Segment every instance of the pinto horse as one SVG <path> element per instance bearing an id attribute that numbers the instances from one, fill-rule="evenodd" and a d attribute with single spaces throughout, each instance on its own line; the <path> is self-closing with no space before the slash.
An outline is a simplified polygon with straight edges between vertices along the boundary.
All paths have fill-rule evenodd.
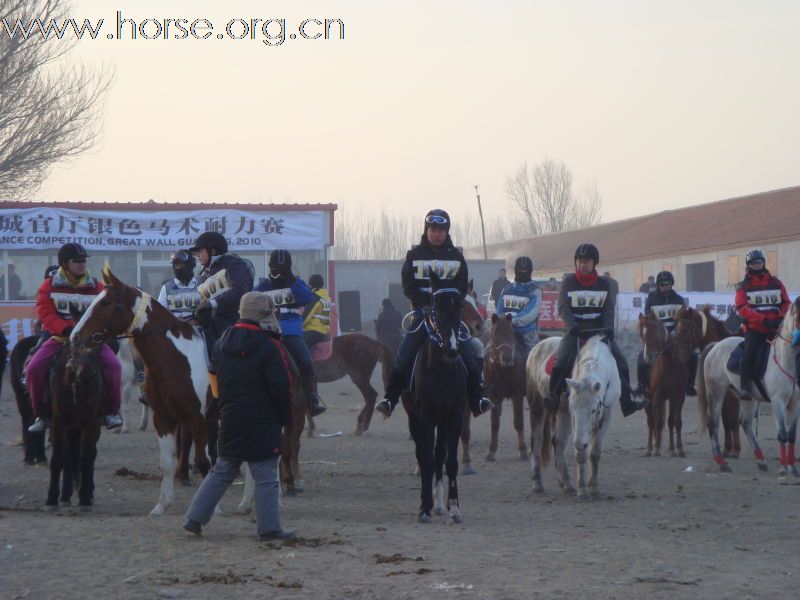
<path id="1" fill-rule="evenodd" d="M 465 370 L 459 355 L 458 336 L 461 320 L 461 300 L 458 290 L 449 287 L 431 272 L 432 309 L 424 324 L 429 336 L 423 344 L 417 357 L 413 380 L 413 394 L 403 392 L 403 403 L 409 418 L 409 430 L 415 445 L 421 480 L 421 503 L 418 515 L 418 522 L 429 523 L 432 519 L 431 513 L 442 514 L 448 509 L 450 519 L 455 523 L 461 523 L 463 518 L 459 508 L 457 481 L 458 465 L 458 444 L 466 406 L 466 385 Z M 444 499 L 443 468 L 445 466 L 449 482 L 446 504 Z M 436 502 L 434 506 L 434 474 L 436 481 Z"/>
<path id="2" fill-rule="evenodd" d="M 70 506 L 74 483 L 79 486 L 78 493 L 80 511 L 90 511 L 93 504 L 94 486 L 94 465 L 97 453 L 97 445 L 100 435 L 100 412 L 105 399 L 105 393 L 99 356 L 100 345 L 89 346 L 78 343 L 66 345 L 55 358 L 50 377 L 50 388 L 52 396 L 52 455 L 50 463 L 50 481 L 46 504 L 53 511 L 60 506 Z M 62 484 L 59 499 L 59 485 L 60 479 Z"/>
<path id="3" fill-rule="evenodd" d="M 498 445 L 498 435 L 502 411 L 502 403 L 505 398 L 511 399 L 514 416 L 514 427 L 517 433 L 518 441 L 519 458 L 523 461 L 527 460 L 528 456 L 524 430 L 524 414 L 523 399 L 525 395 L 525 351 L 518 342 L 511 321 L 512 314 L 506 314 L 504 318 L 499 318 L 496 313 L 491 316 L 490 337 L 488 348 L 488 359 L 485 366 L 485 379 L 491 390 L 490 397 L 494 404 L 491 414 L 491 439 L 489 451 L 486 457 L 486 461 L 494 461 Z"/>
<path id="4" fill-rule="evenodd" d="M 614 405 L 618 402 L 622 390 L 617 368 L 610 350 L 600 336 L 593 336 L 580 348 L 571 377 L 567 381 L 570 391 L 568 400 L 562 396 L 556 417 L 551 416 L 544 410 L 543 399 L 548 392 L 550 376 L 547 372 L 547 364 L 558 348 L 560 337 L 548 338 L 540 342 L 529 355 L 527 363 L 527 382 L 526 391 L 531 413 L 531 462 L 534 493 L 543 493 L 541 473 L 549 458 L 549 447 L 552 443 L 559 482 L 565 494 L 572 495 L 576 493 L 567 468 L 565 454 L 572 426 L 574 426 L 574 449 L 578 472 L 578 497 L 587 499 L 599 497 L 598 472 L 603 440 L 609 429 Z M 587 451 L 590 465 L 588 485 L 586 478 Z"/>
<path id="5" fill-rule="evenodd" d="M 677 336 L 701 351 L 709 345 L 729 337 L 733 334 L 724 323 L 712 316 L 710 306 L 705 306 L 700 310 L 685 306 L 680 308 L 676 313 L 675 318 L 677 324 L 675 331 Z M 726 395 L 722 408 L 721 418 L 724 430 L 725 438 L 723 456 L 733 458 L 739 458 L 741 446 L 739 431 L 739 420 L 740 414 L 738 396 L 730 390 Z"/>
<path id="6" fill-rule="evenodd" d="M 45 432 L 29 433 L 28 428 L 35 419 L 27 388 L 23 382 L 25 362 L 30 352 L 40 339 L 40 335 L 33 335 L 24 338 L 17 342 L 10 353 L 9 364 L 10 383 L 14 392 L 18 410 L 21 420 L 21 427 L 24 453 L 24 464 L 31 465 L 47 462 L 45 447 Z"/>
<path id="7" fill-rule="evenodd" d="M 780 448 L 780 462 L 779 477 L 785 477 L 789 474 L 800 481 L 800 474 L 795 463 L 795 446 L 798 418 L 800 414 L 800 391 L 795 370 L 795 357 L 797 350 L 791 346 L 791 335 L 800 314 L 800 300 L 795 300 L 783 320 L 776 336 L 771 342 L 766 370 L 761 385 L 754 385 L 752 401 L 741 401 L 741 425 L 752 448 L 760 471 L 767 471 L 768 467 L 763 451 L 760 447 L 753 421 L 758 409 L 757 401 L 770 401 L 776 423 Z M 741 337 L 731 336 L 705 349 L 701 355 L 698 370 L 698 407 L 700 411 L 701 429 L 707 429 L 712 445 L 713 458 L 722 472 L 730 472 L 730 467 L 722 454 L 718 439 L 719 423 L 724 399 L 729 389 L 739 389 L 740 383 L 739 375 L 728 370 L 727 366 L 730 355 L 743 339 Z"/>

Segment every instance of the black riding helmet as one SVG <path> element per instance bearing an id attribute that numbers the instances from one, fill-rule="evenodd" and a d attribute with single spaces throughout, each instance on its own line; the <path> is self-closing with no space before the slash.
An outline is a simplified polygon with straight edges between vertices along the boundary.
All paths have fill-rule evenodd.
<path id="1" fill-rule="evenodd" d="M 451 224 L 451 221 L 448 213 L 441 209 L 433 209 L 426 214 L 424 231 L 427 232 L 429 227 L 433 227 L 444 228 L 449 232 Z"/>
<path id="2" fill-rule="evenodd" d="M 746 264 L 748 265 L 752 262 L 758 260 L 764 261 L 766 264 L 766 259 L 762 251 L 758 249 L 754 249 L 747 252 L 746 257 Z"/>
<path id="3" fill-rule="evenodd" d="M 314 274 L 309 277 L 308 283 L 312 289 L 320 289 L 324 287 L 324 278 L 319 274 Z"/>
<path id="4" fill-rule="evenodd" d="M 665 284 L 674 285 L 675 283 L 674 277 L 672 273 L 668 271 L 662 271 L 657 274 L 656 279 L 656 284 L 658 285 Z"/>
<path id="5" fill-rule="evenodd" d="M 273 251 L 270 255 L 268 264 L 269 268 L 270 276 L 276 277 L 282 274 L 286 274 L 291 273 L 292 263 L 292 258 L 290 253 L 287 250 L 279 249 Z"/>
<path id="6" fill-rule="evenodd" d="M 201 249 L 205 249 L 209 251 L 216 250 L 216 255 L 222 255 L 228 253 L 228 244 L 224 235 L 216 231 L 207 231 L 198 236 L 192 248 L 189 249 L 190 252 L 196 252 Z"/>
<path id="7" fill-rule="evenodd" d="M 83 246 L 77 243 L 69 243 L 62 245 L 58 252 L 58 260 L 59 266 L 63 266 L 70 260 L 81 260 L 85 261 L 89 256 Z"/>
<path id="8" fill-rule="evenodd" d="M 531 281 L 531 276 L 533 269 L 533 262 L 528 256 L 521 256 L 516 258 L 514 266 L 515 277 L 515 281 L 523 283 Z"/>
<path id="9" fill-rule="evenodd" d="M 576 250 L 574 256 L 575 261 L 580 258 L 585 258 L 593 260 L 596 267 L 599 262 L 599 251 L 595 245 L 590 243 L 582 243 Z"/>

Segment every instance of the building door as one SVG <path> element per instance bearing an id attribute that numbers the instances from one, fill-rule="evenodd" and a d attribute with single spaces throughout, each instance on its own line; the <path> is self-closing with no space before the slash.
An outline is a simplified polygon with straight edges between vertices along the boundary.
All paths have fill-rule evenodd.
<path id="1" fill-rule="evenodd" d="M 686 291 L 705 292 L 715 292 L 715 273 L 713 261 L 705 262 L 689 264 L 686 265 Z"/>
<path id="2" fill-rule="evenodd" d="M 339 300 L 338 305 L 338 313 L 340 328 L 341 332 L 350 332 L 361 331 L 362 327 L 360 300 L 360 292 L 356 290 L 354 291 L 340 291 L 338 295 Z"/>

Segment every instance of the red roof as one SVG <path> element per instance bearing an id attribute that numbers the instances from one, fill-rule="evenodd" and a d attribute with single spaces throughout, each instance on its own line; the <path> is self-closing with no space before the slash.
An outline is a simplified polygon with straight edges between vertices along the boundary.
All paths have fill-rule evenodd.
<path id="1" fill-rule="evenodd" d="M 46 208 L 64 208 L 80 210 L 111 210 L 128 211 L 132 210 L 149 211 L 172 210 L 203 210 L 227 208 L 239 210 L 280 211 L 314 211 L 318 210 L 333 211 L 337 209 L 337 204 L 298 204 L 294 203 L 280 204 L 245 203 L 172 203 L 151 201 L 119 203 L 111 202 L 37 202 L 5 201 L 0 203 L 0 209 L 26 209 L 39 207 Z"/>
<path id="2" fill-rule="evenodd" d="M 580 230 L 560 232 L 487 245 L 488 256 L 513 261 L 516 256 L 525 254 L 532 257 L 537 271 L 570 269 L 575 248 L 582 243 L 591 242 L 598 246 L 602 264 L 631 262 L 654 258 L 790 240 L 800 239 L 800 186 L 750 195 L 603 224 Z M 464 251 L 467 257 L 483 257 L 481 247 L 473 247 Z"/>

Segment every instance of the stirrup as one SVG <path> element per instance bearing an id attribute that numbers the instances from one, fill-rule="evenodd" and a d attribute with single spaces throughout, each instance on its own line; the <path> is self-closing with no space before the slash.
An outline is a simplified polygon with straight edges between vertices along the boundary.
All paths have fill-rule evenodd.
<path id="1" fill-rule="evenodd" d="M 477 413 L 473 410 L 473 416 L 477 417 L 487 412 L 491 411 L 494 407 L 494 403 L 488 398 L 482 397 L 479 401 L 479 407 Z"/>
<path id="2" fill-rule="evenodd" d="M 391 403 L 388 399 L 381 399 L 375 406 L 375 411 L 379 413 L 388 419 L 391 415 L 393 411 L 393 407 Z"/>
<path id="3" fill-rule="evenodd" d="M 46 420 L 41 417 L 37 417 L 35 420 L 27 429 L 28 433 L 37 433 L 44 432 L 47 427 Z"/>
<path id="4" fill-rule="evenodd" d="M 310 413 L 312 417 L 318 416 L 325 412 L 327 408 L 320 398 L 317 394 L 312 394 L 308 396 L 309 408 Z"/>
<path id="5" fill-rule="evenodd" d="M 105 419 L 105 424 L 107 429 L 114 429 L 119 427 L 123 425 L 122 419 L 117 415 L 106 415 L 104 421 Z"/>

